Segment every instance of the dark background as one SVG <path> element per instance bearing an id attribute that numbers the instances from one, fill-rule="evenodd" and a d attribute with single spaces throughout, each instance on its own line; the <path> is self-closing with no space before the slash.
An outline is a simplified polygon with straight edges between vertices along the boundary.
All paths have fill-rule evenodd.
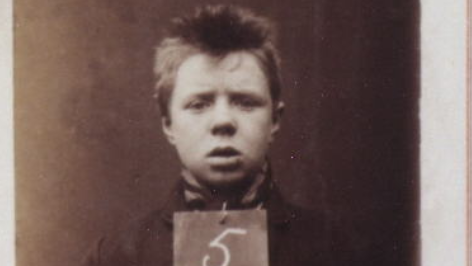
<path id="1" fill-rule="evenodd" d="M 152 69 L 154 48 L 170 18 L 191 10 L 200 3 L 230 1 L 56 0 L 41 1 L 15 0 L 15 81 L 16 213 L 18 265 L 53 266 L 76 265 L 94 240 L 125 224 L 131 218 L 161 205 L 179 172 L 179 164 L 173 149 L 166 142 L 161 131 L 159 114 L 152 94 L 153 82 Z M 412 0 L 343 0 L 295 1 L 246 0 L 233 1 L 270 17 L 279 23 L 280 32 L 279 45 L 283 62 L 283 95 L 287 106 L 282 129 L 272 151 L 272 161 L 275 177 L 287 198 L 299 204 L 313 208 L 330 208 L 356 240 L 356 248 L 367 252 L 371 265 L 416 265 L 418 261 L 418 195 L 418 127 L 419 68 L 418 25 L 419 4 Z"/>

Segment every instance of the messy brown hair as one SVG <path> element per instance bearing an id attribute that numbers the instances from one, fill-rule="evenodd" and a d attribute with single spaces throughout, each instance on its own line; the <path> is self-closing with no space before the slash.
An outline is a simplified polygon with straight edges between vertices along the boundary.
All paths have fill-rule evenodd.
<path id="1" fill-rule="evenodd" d="M 168 34 L 157 47 L 154 70 L 156 77 L 156 93 L 161 113 L 164 117 L 169 117 L 168 104 L 172 94 L 178 69 L 185 60 L 195 54 L 201 53 L 218 58 L 222 58 L 232 52 L 245 51 L 250 53 L 257 58 L 268 80 L 272 99 L 275 103 L 280 100 L 281 87 L 280 74 L 280 60 L 275 45 L 275 30 L 272 22 L 266 18 L 258 16 L 246 9 L 228 5 L 215 5 L 198 8 L 193 15 L 176 18 L 172 21 L 172 25 Z"/>

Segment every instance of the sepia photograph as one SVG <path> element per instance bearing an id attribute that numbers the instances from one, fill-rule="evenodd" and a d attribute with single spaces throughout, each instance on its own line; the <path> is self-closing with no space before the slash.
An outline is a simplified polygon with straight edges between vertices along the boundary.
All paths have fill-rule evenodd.
<path id="1" fill-rule="evenodd" d="M 465 88 L 465 49 L 450 50 L 463 52 L 464 62 L 446 62 L 463 66 L 461 91 L 443 93 L 427 89 L 441 83 L 438 72 L 429 72 L 429 51 L 424 21 L 430 18 L 429 7 L 419 0 L 376 1 L 320 0 L 313 1 L 227 0 L 84 0 L 38 1 L 16 0 L 12 2 L 12 76 L 13 86 L 14 230 L 15 266 L 287 266 L 297 265 L 368 266 L 427 266 L 424 248 L 440 239 L 424 230 L 432 228 L 424 220 L 442 222 L 429 214 L 437 213 L 439 195 L 432 182 L 436 174 L 447 172 L 435 167 L 449 159 L 455 163 L 448 174 L 452 187 L 467 190 L 470 152 L 465 140 L 470 137 L 465 102 L 471 99 Z M 458 140 L 462 158 L 441 151 L 436 137 L 452 136 L 456 130 L 464 132 Z M 465 256 L 470 241 L 464 220 L 459 220 L 466 233 L 459 234 L 461 255 Z M 453 121 L 460 114 L 456 128 L 430 123 L 439 117 L 446 121 Z M 467 210 L 467 196 L 457 194 L 453 206 Z M 441 109 L 442 99 L 457 108 L 451 117 Z M 465 259 L 455 259 L 452 265 L 465 266 Z"/>

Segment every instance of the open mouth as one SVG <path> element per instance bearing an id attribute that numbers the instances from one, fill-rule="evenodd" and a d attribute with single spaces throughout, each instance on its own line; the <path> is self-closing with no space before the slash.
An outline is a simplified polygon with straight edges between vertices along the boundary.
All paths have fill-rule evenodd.
<path id="1" fill-rule="evenodd" d="M 222 148 L 216 148 L 211 151 L 208 155 L 208 157 L 229 157 L 238 156 L 242 154 L 237 150 L 231 147 L 224 147 Z"/>
<path id="2" fill-rule="evenodd" d="M 224 147 L 222 148 L 216 148 L 211 151 L 208 155 L 209 162 L 212 169 L 214 170 L 226 172 L 234 171 L 240 168 L 241 164 L 241 152 L 231 147 Z"/>

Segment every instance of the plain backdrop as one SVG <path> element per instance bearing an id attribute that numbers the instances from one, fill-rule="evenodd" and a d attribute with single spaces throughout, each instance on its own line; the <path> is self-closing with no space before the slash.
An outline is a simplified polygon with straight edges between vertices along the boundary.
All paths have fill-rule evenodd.
<path id="1" fill-rule="evenodd" d="M 112 232 L 134 217 L 159 207 L 178 178 L 180 165 L 173 149 L 163 137 L 157 105 L 152 97 L 153 81 L 152 69 L 154 49 L 171 17 L 190 11 L 199 4 L 231 1 L 63 0 L 36 1 L 16 0 L 14 14 L 14 82 L 17 256 L 18 265 L 57 266 L 78 264 L 93 241 L 101 235 Z M 334 213 L 356 240 L 356 248 L 369 254 L 369 265 L 415 265 L 418 260 L 418 156 L 419 40 L 418 27 L 419 7 L 416 0 L 359 0 L 281 1 L 244 0 L 230 2 L 245 6 L 270 17 L 279 24 L 279 45 L 283 62 L 283 97 L 287 106 L 280 132 L 271 153 L 274 177 L 289 200 L 310 208 L 328 208 Z"/>

